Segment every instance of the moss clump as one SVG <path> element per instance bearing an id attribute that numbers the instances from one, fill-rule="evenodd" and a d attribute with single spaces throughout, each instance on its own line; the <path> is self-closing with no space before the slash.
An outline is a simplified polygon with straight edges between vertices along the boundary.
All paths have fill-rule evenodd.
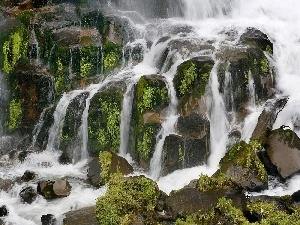
<path id="1" fill-rule="evenodd" d="M 122 53 L 122 47 L 112 42 L 107 42 L 103 47 L 103 68 L 104 72 L 108 72 L 113 69 L 120 65 L 123 54 Z"/>
<path id="2" fill-rule="evenodd" d="M 197 182 L 197 187 L 199 190 L 200 191 L 204 192 L 206 191 L 220 189 L 226 189 L 232 187 L 236 188 L 237 186 L 237 185 L 233 180 L 229 178 L 224 174 L 220 172 L 215 174 L 217 174 L 217 175 L 210 177 L 206 175 L 201 174 L 200 177 Z"/>
<path id="3" fill-rule="evenodd" d="M 134 159 L 138 161 L 142 160 L 147 163 L 149 162 L 153 152 L 156 141 L 156 137 L 157 133 L 160 128 L 160 114 L 163 109 L 168 106 L 169 102 L 168 91 L 166 85 L 164 81 L 161 77 L 153 75 L 154 76 L 142 76 L 136 86 L 132 114 L 132 123 L 133 128 L 132 130 L 130 152 Z M 156 116 L 155 120 L 148 120 L 143 117 L 148 113 Z"/>
<path id="4" fill-rule="evenodd" d="M 9 32 L 5 32 L 4 34 L 0 36 L 1 43 L 0 46 L 2 50 L 0 54 L 0 64 L 3 71 L 8 74 L 12 72 L 21 59 L 25 59 L 27 57 L 28 41 L 28 32 L 24 27 L 20 26 L 15 28 Z"/>
<path id="5" fill-rule="evenodd" d="M 122 99 L 123 99 L 122 92 L 101 92 L 94 96 L 92 100 L 89 112 L 89 116 L 88 120 L 89 124 L 88 130 L 89 134 L 90 150 L 92 154 L 98 154 L 102 151 L 109 150 L 115 152 L 118 150 L 120 143 L 120 127 L 121 121 Z"/>
<path id="6" fill-rule="evenodd" d="M 263 75 L 267 75 L 269 72 L 269 62 L 266 57 L 263 57 L 261 61 L 261 70 L 263 74 Z"/>
<path id="7" fill-rule="evenodd" d="M 146 224 L 153 224 L 154 209 L 157 203 L 159 192 L 159 190 L 155 182 L 149 179 L 142 176 L 127 179 L 123 178 L 121 174 L 113 174 L 110 180 L 108 185 L 108 189 L 105 195 L 97 199 L 95 214 L 99 224 L 104 225 L 109 225 L 130 224 L 134 221 L 141 220 Z"/>
<path id="8" fill-rule="evenodd" d="M 110 178 L 110 168 L 112 157 L 112 153 L 105 151 L 101 152 L 100 152 L 99 156 L 99 160 L 101 168 L 101 172 L 100 175 L 103 182 L 102 183 L 104 184 L 108 182 Z"/>
<path id="9" fill-rule="evenodd" d="M 22 120 L 22 109 L 21 102 L 18 100 L 14 99 L 10 102 L 9 107 L 9 113 L 8 130 L 11 131 L 12 131 L 20 127 Z"/>
<path id="10" fill-rule="evenodd" d="M 80 78 L 86 77 L 90 77 L 95 75 L 100 72 L 98 70 L 100 62 L 100 51 L 98 47 L 96 46 L 85 46 L 80 49 Z"/>
<path id="11" fill-rule="evenodd" d="M 213 66 L 213 62 L 208 61 L 206 62 L 201 62 L 195 60 L 191 60 L 185 62 L 178 67 L 178 71 L 174 79 L 174 84 L 177 94 L 178 98 L 186 97 L 191 95 L 195 95 L 195 97 L 199 97 L 203 95 L 204 94 L 206 85 L 209 79 L 210 73 Z"/>
<path id="12" fill-rule="evenodd" d="M 240 166 L 243 168 L 247 168 L 251 170 L 254 174 L 257 179 L 263 182 L 267 182 L 268 176 L 268 175 L 263 165 L 259 159 L 256 153 L 258 151 L 263 149 L 262 143 L 260 141 L 256 140 L 251 140 L 248 145 L 246 142 L 242 141 L 233 145 L 233 146 L 225 155 L 221 160 L 220 163 L 220 171 L 226 173 L 229 167 L 234 166 Z"/>

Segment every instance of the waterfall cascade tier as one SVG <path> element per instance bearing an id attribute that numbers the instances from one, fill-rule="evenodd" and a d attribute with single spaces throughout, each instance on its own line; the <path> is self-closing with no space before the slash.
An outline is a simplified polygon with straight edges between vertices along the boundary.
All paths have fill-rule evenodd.
<path id="1" fill-rule="evenodd" d="M 2 43 L 0 83 L 0 181 L 12 182 L 7 190 L 0 184 L 0 205 L 8 206 L 9 214 L 4 220 L 7 224 L 39 225 L 41 215 L 53 214 L 59 224 L 63 224 L 63 214 L 71 210 L 95 204 L 95 199 L 105 193 L 106 187 L 98 189 L 85 183 L 87 164 L 91 158 L 98 158 L 99 152 L 113 151 L 129 160 L 137 168 L 134 174 L 142 174 L 156 181 L 161 189 L 167 193 L 174 189 L 180 189 L 201 174 L 211 175 L 218 169 L 219 163 L 231 146 L 240 141 L 249 142 L 254 131 L 256 137 L 263 135 L 259 129 L 284 129 L 286 125 L 299 136 L 300 106 L 299 97 L 300 69 L 300 16 L 296 9 L 300 4 L 297 0 L 290 0 L 284 4 L 278 0 L 217 0 L 106 0 L 90 2 L 83 7 L 65 3 L 49 7 L 49 12 L 41 10 L 34 16 L 36 24 L 30 24 L 28 33 L 20 22 L 4 21 L 0 23 L 0 31 L 8 26 L 12 27 L 12 35 Z M 33 203 L 24 205 L 19 196 L 20 191 L 26 186 L 34 187 L 38 181 L 68 178 L 73 189 L 68 197 L 49 201 L 39 195 Z M 286 175 L 287 184 L 277 182 L 262 194 L 273 195 L 291 194 L 298 190 L 299 176 L 292 171 Z M 37 178 L 26 183 L 17 182 L 26 170 L 35 171 Z M 17 64 L 25 57 L 31 59 L 31 65 Z M 47 80 L 48 87 L 40 87 L 42 80 Z M 42 98 L 40 93 L 47 93 L 47 97 Z"/>

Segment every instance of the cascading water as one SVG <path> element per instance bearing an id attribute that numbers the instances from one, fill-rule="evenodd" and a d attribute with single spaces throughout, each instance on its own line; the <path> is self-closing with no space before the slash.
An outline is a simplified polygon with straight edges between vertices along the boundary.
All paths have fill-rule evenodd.
<path id="1" fill-rule="evenodd" d="M 23 186 L 16 184 L 9 193 L 1 191 L 0 196 L 1 204 L 6 204 L 11 214 L 4 220 L 9 224 L 38 225 L 42 214 L 53 213 L 58 219 L 58 223 L 62 223 L 62 214 L 73 208 L 93 205 L 96 199 L 104 190 L 97 190 L 87 189 L 75 182 L 77 177 L 82 184 L 85 177 L 82 164 L 68 165 L 61 165 L 57 163 L 58 153 L 52 150 L 59 149 L 59 140 L 64 118 L 68 105 L 75 97 L 84 92 L 89 92 L 82 118 L 82 123 L 79 135 L 81 139 L 81 159 L 87 159 L 87 121 L 90 100 L 106 83 L 128 79 L 127 91 L 123 103 L 121 129 L 121 144 L 119 153 L 124 157 L 127 153 L 128 137 L 131 111 L 133 87 L 141 76 L 160 73 L 165 77 L 169 92 L 170 102 L 166 116 L 158 135 L 155 152 L 151 161 L 150 176 L 158 180 L 159 187 L 168 193 L 173 189 L 180 188 L 203 173 L 211 175 L 216 169 L 220 160 L 225 153 L 229 133 L 233 126 L 241 130 L 241 139 L 248 141 L 251 136 L 258 117 L 263 108 L 258 106 L 255 100 L 255 94 L 251 74 L 249 74 L 248 85 L 250 103 L 248 105 L 250 113 L 241 126 L 236 125 L 234 119 L 229 119 L 225 108 L 224 101 L 232 101 L 232 96 L 223 97 L 219 88 L 218 74 L 217 73 L 219 62 L 216 62 L 210 75 L 208 86 L 210 97 L 207 103 L 209 110 L 208 117 L 210 121 L 211 142 L 210 157 L 207 165 L 177 171 L 164 177 L 160 177 L 162 161 L 162 149 L 165 137 L 169 134 L 176 133 L 175 127 L 177 116 L 177 100 L 172 81 L 178 65 L 184 61 L 203 54 L 214 56 L 211 49 L 201 52 L 190 52 L 186 49 L 176 53 L 178 57 L 169 56 L 168 61 L 173 63 L 169 69 L 166 63 L 161 71 L 158 67 L 158 62 L 168 45 L 167 41 L 156 42 L 161 38 L 170 36 L 172 40 L 185 38 L 191 40 L 202 42 L 213 42 L 215 46 L 236 44 L 239 38 L 238 34 L 244 32 L 247 27 L 255 27 L 267 34 L 274 44 L 274 69 L 277 75 L 276 80 L 278 94 L 290 96 L 286 106 L 278 115 L 274 128 L 278 128 L 282 125 L 288 125 L 299 134 L 300 106 L 299 100 L 300 66 L 300 32 L 298 28 L 300 24 L 300 17 L 296 9 L 300 4 L 297 0 L 290 0 L 284 4 L 279 0 L 255 0 L 251 1 L 239 0 L 214 1 L 210 0 L 180 0 L 166 11 L 146 12 L 142 1 L 115 1 L 111 3 L 120 10 L 125 9 L 138 2 L 135 8 L 137 14 L 143 19 L 141 24 L 132 24 L 133 30 L 138 31 L 134 36 L 144 45 L 143 61 L 135 65 L 131 62 L 122 72 L 111 75 L 103 82 L 90 86 L 85 90 L 79 90 L 64 94 L 57 106 L 54 115 L 54 123 L 50 130 L 47 150 L 39 154 L 34 154 L 23 162 L 0 170 L 0 178 L 5 179 L 20 176 L 28 169 L 34 170 L 38 169 L 39 178 L 75 177 L 71 182 L 73 189 L 71 196 L 50 203 L 40 197 L 30 206 L 25 209 L 18 199 L 18 194 Z M 297 190 L 300 177 L 295 175 L 285 186 L 270 190 L 265 194 L 276 195 L 289 194 Z M 151 18 L 160 17 L 170 17 L 176 15 L 184 18 L 172 18 L 147 22 L 146 16 Z M 233 30 L 239 33 L 233 37 L 234 40 L 227 40 L 224 33 Z M 173 31 L 181 27 L 187 28 L 179 31 L 174 35 Z M 159 5 L 155 6 L 152 2 L 149 9 L 155 10 Z M 230 84 L 230 74 L 226 74 L 228 80 L 224 82 Z M 147 42 L 153 43 L 149 50 L 146 45 Z M 3 96 L 1 81 L 1 101 Z M 164 4 L 171 4 L 167 0 Z M 234 106 L 229 110 L 233 111 Z M 71 67 L 73 62 L 69 62 Z M 47 162 L 46 166 L 42 162 Z M 121 15 L 130 15 L 125 13 Z M 227 95 L 225 91 L 223 95 Z"/>

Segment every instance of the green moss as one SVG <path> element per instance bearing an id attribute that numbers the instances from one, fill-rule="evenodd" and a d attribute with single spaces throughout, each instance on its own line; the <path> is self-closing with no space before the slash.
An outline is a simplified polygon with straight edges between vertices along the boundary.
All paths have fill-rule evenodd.
<path id="1" fill-rule="evenodd" d="M 104 184 L 108 182 L 110 178 L 110 172 L 109 174 L 112 157 L 112 154 L 110 152 L 104 151 L 99 153 L 99 160 L 101 168 L 101 172 L 100 175 L 103 182 L 102 183 Z"/>
<path id="2" fill-rule="evenodd" d="M 123 57 L 121 46 L 118 45 L 112 42 L 107 42 L 103 47 L 103 66 L 104 72 L 108 72 L 113 69 L 120 65 L 122 57 Z"/>
<path id="3" fill-rule="evenodd" d="M 101 92 L 94 96 L 91 102 L 90 110 L 88 119 L 89 125 L 88 132 L 89 130 L 89 140 L 96 142 L 90 147 L 92 154 L 97 154 L 101 151 L 109 150 L 114 152 L 119 149 L 120 141 L 120 129 L 121 119 L 122 101 L 123 97 L 121 92 Z"/>
<path id="4" fill-rule="evenodd" d="M 159 190 L 155 182 L 147 178 L 143 177 L 136 177 L 125 179 L 119 174 L 114 174 L 110 180 L 108 189 L 105 195 L 98 198 L 96 205 L 95 214 L 99 224 L 104 225 L 109 225 L 130 224 L 141 215 L 143 215 L 142 219 L 145 224 L 152 224 L 153 221 L 151 221 L 154 214 L 154 208 L 157 203 L 158 196 L 159 194 Z"/>
<path id="5" fill-rule="evenodd" d="M 80 78 L 86 77 L 90 77 L 95 75 L 99 72 L 98 70 L 100 62 L 100 57 L 99 48 L 96 46 L 85 46 L 80 49 Z"/>
<path id="6" fill-rule="evenodd" d="M 174 81 L 175 88 L 178 96 L 181 97 L 192 95 L 196 97 L 201 97 L 205 92 L 205 88 L 209 78 L 212 67 L 212 63 L 204 63 L 196 61 L 187 61 L 182 64 L 178 67 L 178 71 Z"/>
<path id="7" fill-rule="evenodd" d="M 2 50 L 2 53 L 0 57 L 2 66 L 2 70 L 7 73 L 11 73 L 16 66 L 18 62 L 22 59 L 27 57 L 28 37 L 28 31 L 26 30 L 22 27 L 19 27 L 15 29 L 7 36 L 7 38 L 5 34 L 1 39 L 3 41 L 1 46 Z"/>
<path id="8" fill-rule="evenodd" d="M 269 72 L 269 62 L 266 57 L 263 57 L 261 61 L 261 70 L 263 74 L 263 75 L 267 75 Z"/>
<path id="9" fill-rule="evenodd" d="M 11 131 L 12 131 L 16 129 L 21 125 L 22 119 L 22 109 L 21 102 L 18 100 L 14 99 L 10 102 L 9 109 L 9 113 L 8 130 Z"/>
<path id="10" fill-rule="evenodd" d="M 267 52 L 272 55 L 273 54 L 273 50 L 271 46 L 269 45 L 267 45 L 266 48 L 266 52 Z"/>
<path id="11" fill-rule="evenodd" d="M 266 171 L 263 165 L 259 159 L 256 154 L 256 152 L 262 149 L 263 147 L 260 141 L 256 140 L 251 140 L 248 145 L 246 142 L 242 141 L 233 145 L 231 149 L 227 152 L 220 162 L 220 169 L 222 172 L 226 172 L 229 167 L 233 165 L 240 166 L 243 168 L 247 168 L 251 169 L 254 173 L 257 179 L 263 182 L 267 182 L 268 176 Z"/>
<path id="12" fill-rule="evenodd" d="M 141 135 L 138 140 L 137 149 L 138 152 L 140 157 L 144 160 L 145 160 L 149 159 L 152 151 L 153 143 L 153 136 L 155 135 L 154 130 L 155 129 L 151 126 L 146 126 L 146 127 L 141 134 Z"/>
<path id="13" fill-rule="evenodd" d="M 237 185 L 229 178 L 224 174 L 222 173 L 218 173 L 217 176 L 214 176 L 210 177 L 206 175 L 201 174 L 200 177 L 197 182 L 197 188 L 201 191 L 203 192 L 211 190 L 222 189 L 226 189 L 232 187 L 236 187 Z"/>
<path id="14" fill-rule="evenodd" d="M 16 16 L 16 19 L 22 23 L 25 27 L 29 28 L 30 26 L 31 20 L 34 16 L 34 11 L 32 10 L 27 10 L 29 11 L 24 11 Z"/>

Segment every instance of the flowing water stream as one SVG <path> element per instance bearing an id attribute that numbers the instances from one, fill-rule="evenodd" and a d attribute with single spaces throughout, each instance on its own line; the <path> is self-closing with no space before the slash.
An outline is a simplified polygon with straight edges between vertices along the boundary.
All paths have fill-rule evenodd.
<path id="1" fill-rule="evenodd" d="M 54 115 L 54 123 L 50 130 L 47 150 L 38 154 L 33 154 L 22 163 L 9 163 L 0 169 L 0 179 L 7 179 L 22 176 L 25 170 L 32 170 L 37 172 L 39 178 L 52 179 L 66 177 L 71 177 L 72 192 L 69 197 L 48 202 L 40 196 L 33 204 L 24 206 L 18 195 L 23 185 L 15 184 L 10 192 L 0 191 L 0 205 L 6 205 L 11 213 L 4 219 L 8 224 L 25 225 L 32 225 L 41 224 L 40 219 L 42 215 L 49 213 L 54 214 L 60 224 L 62 224 L 63 213 L 78 208 L 95 204 L 96 198 L 105 193 L 105 188 L 95 189 L 86 187 L 84 183 L 86 175 L 88 111 L 91 98 L 107 83 L 126 79 L 127 89 L 123 102 L 121 129 L 121 138 L 120 155 L 127 156 L 128 135 L 133 97 L 133 87 L 143 75 L 159 74 L 165 78 L 169 93 L 170 102 L 160 131 L 157 135 L 157 143 L 150 167 L 146 174 L 158 182 L 160 188 L 167 193 L 172 190 L 181 188 L 192 180 L 198 178 L 201 172 L 210 175 L 217 169 L 219 161 L 225 153 L 229 132 L 237 127 L 241 132 L 243 140 L 249 141 L 263 107 L 255 102 L 254 84 L 249 73 L 248 87 L 250 95 L 248 107 L 250 113 L 245 120 L 238 124 L 234 118 L 234 107 L 228 112 L 225 108 L 225 103 L 232 97 L 229 92 L 220 93 L 217 71 L 219 64 L 217 59 L 210 75 L 208 87 L 207 116 L 210 122 L 211 140 L 210 147 L 211 154 L 207 164 L 196 167 L 176 171 L 161 178 L 162 152 L 162 146 L 167 135 L 176 133 L 175 125 L 178 117 L 177 106 L 177 99 L 172 81 L 178 65 L 184 61 L 197 56 L 209 56 L 215 58 L 214 52 L 209 50 L 194 52 L 186 50 L 169 52 L 165 64 L 158 68 L 159 59 L 167 47 L 169 42 L 173 40 L 191 40 L 195 43 L 213 42 L 216 49 L 221 45 L 234 46 L 243 32 L 249 27 L 255 27 L 267 34 L 269 38 L 274 44 L 274 53 L 271 59 L 276 75 L 276 91 L 278 95 L 290 96 L 286 106 L 278 115 L 274 128 L 286 125 L 294 129 L 300 136 L 300 94 L 299 90 L 300 78 L 300 16 L 298 12 L 299 0 L 287 0 L 283 4 L 282 0 L 178 0 L 172 5 L 169 1 L 165 1 L 166 11 L 151 12 L 155 7 L 149 3 L 150 13 L 146 13 L 141 1 L 116 0 L 109 1 L 111 6 L 116 7 L 112 11 L 129 19 L 136 39 L 126 45 L 142 44 L 145 49 L 142 62 L 134 66 L 131 60 L 120 72 L 113 74 L 98 84 L 94 84 L 83 90 L 78 90 L 63 94 L 56 108 Z M 81 142 L 81 161 L 71 165 L 60 165 L 57 161 L 60 135 L 67 107 L 74 98 L 84 92 L 89 93 L 83 114 L 79 135 Z M 285 185 L 275 185 L 264 193 L 271 195 L 279 195 L 290 194 L 299 189 L 300 176 L 295 176 Z M 6 93 L 2 84 L 2 74 L 0 74 L 1 102 Z M 225 90 L 231 81 L 230 74 L 226 72 Z M 235 35 L 229 40 L 224 31 L 235 31 Z M 160 38 L 167 36 L 171 37 L 166 41 L 157 42 Z M 174 30 L 183 27 L 187 29 L 174 34 Z M 148 41 L 153 43 L 150 48 L 145 45 Z M 172 61 L 172 66 L 168 68 L 167 63 Z"/>

